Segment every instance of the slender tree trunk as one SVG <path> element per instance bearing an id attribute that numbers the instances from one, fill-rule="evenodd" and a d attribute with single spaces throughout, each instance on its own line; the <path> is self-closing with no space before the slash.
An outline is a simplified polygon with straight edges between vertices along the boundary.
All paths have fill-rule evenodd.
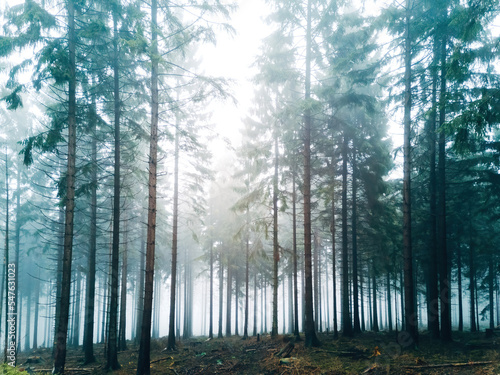
<path id="1" fill-rule="evenodd" d="M 244 330 L 243 339 L 247 340 L 248 336 L 248 330 L 249 308 L 249 215 L 249 208 L 247 204 L 246 211 L 246 227 L 245 250 L 245 309 L 244 326 Z"/>
<path id="2" fill-rule="evenodd" d="M 438 59 L 437 40 L 435 44 L 434 59 L 432 69 L 432 110 L 430 115 L 428 136 L 429 144 L 430 165 L 429 186 L 429 205 L 430 207 L 429 218 L 430 233 L 429 240 L 428 276 L 427 280 L 428 284 L 427 307 L 428 328 L 434 338 L 439 338 L 440 334 L 439 329 L 439 304 L 438 281 L 438 271 L 437 266 L 438 262 L 437 251 L 437 188 L 436 165 L 436 125 L 437 105 Z"/>
<path id="3" fill-rule="evenodd" d="M 348 233 L 347 200 L 347 181 L 348 177 L 347 162 L 348 137 L 344 134 L 342 146 L 342 303 L 341 307 L 342 323 L 342 327 L 343 335 L 347 337 L 352 337 L 353 333 L 349 304 L 350 297 L 349 290 L 349 276 L 348 253 Z"/>
<path id="4" fill-rule="evenodd" d="M 34 315 L 33 336 L 33 350 L 36 350 L 38 347 L 38 332 L 39 316 L 39 312 L 40 290 L 40 272 L 39 270 L 38 275 L 38 276 L 35 282 L 35 291 L 34 295 L 35 307 Z M 0 318 L 1 316 L 1 310 L 0 312 Z"/>
<path id="5" fill-rule="evenodd" d="M 272 304 L 273 308 L 272 315 L 272 325 L 271 336 L 275 337 L 278 333 L 278 265 L 280 260 L 278 238 L 278 165 L 279 161 L 278 157 L 278 138 L 277 131 L 275 128 L 274 133 L 274 166 L 273 189 L 273 300 Z"/>
<path id="6" fill-rule="evenodd" d="M 57 328 L 60 316 L 61 302 L 62 279 L 63 269 L 64 242 L 64 233 L 65 227 L 64 222 L 65 218 L 64 209 L 60 207 L 59 210 L 58 228 L 59 230 L 59 242 L 57 250 L 57 266 L 56 289 L 56 294 L 55 298 L 56 302 L 55 311 L 55 325 L 53 341 L 54 345 L 52 349 L 54 356 L 55 354 L 56 345 L 57 339 L 56 337 L 57 333 Z"/>
<path id="7" fill-rule="evenodd" d="M 239 291 L 239 279 L 237 271 L 234 277 L 235 283 L 235 329 L 234 331 L 236 336 L 239 336 L 239 295 L 238 297 Z"/>
<path id="8" fill-rule="evenodd" d="M 312 244 L 311 211 L 311 136 L 312 118 L 311 111 L 308 107 L 304 113 L 304 167 L 303 190 L 304 212 L 304 261 L 305 283 L 305 347 L 318 346 L 320 343 L 316 335 L 314 319 L 313 305 L 311 248 Z M 312 0 L 307 0 L 307 19 L 306 42 L 306 60 L 305 83 L 305 101 L 310 100 L 311 60 L 311 43 L 312 39 L 311 22 L 311 5 Z"/>
<path id="9" fill-rule="evenodd" d="M 457 290 L 458 300 L 458 329 L 461 333 L 463 330 L 463 309 L 462 286 L 462 261 L 461 248 L 459 245 L 457 248 L 457 284 L 458 292 Z"/>
<path id="10" fill-rule="evenodd" d="M 85 356 L 84 363 L 87 364 L 95 361 L 93 350 L 94 332 L 95 297 L 96 275 L 96 260 L 97 238 L 97 146 L 97 140 L 96 96 L 92 89 L 91 98 L 90 115 L 89 120 L 92 131 L 91 158 L 91 180 L 90 223 L 90 230 L 88 263 L 88 272 L 86 280 L 86 285 L 84 331 L 84 340 L 83 344 Z"/>
<path id="11" fill-rule="evenodd" d="M 336 166 L 336 162 L 334 157 L 332 157 L 332 182 L 331 211 L 332 219 L 330 228 L 332 245 L 332 284 L 333 306 L 333 324 L 334 338 L 338 338 L 337 304 L 337 287 L 336 254 L 336 230 L 335 207 L 335 182 Z"/>
<path id="12" fill-rule="evenodd" d="M 150 346 L 152 303 L 153 291 L 154 269 L 155 245 L 156 213 L 156 192 L 157 170 L 158 116 L 159 112 L 158 103 L 158 66 L 157 23 L 157 0 L 151 0 L 151 70 L 151 125 L 150 144 L 149 163 L 148 204 L 148 223 L 146 253 L 145 289 L 143 318 L 137 370 L 137 375 L 150 375 Z"/>
<path id="13" fill-rule="evenodd" d="M 356 147 L 353 143 L 352 166 L 352 228 L 351 226 L 352 234 L 352 274 L 353 296 L 353 323 L 354 321 L 353 329 L 354 333 L 360 333 L 361 331 L 359 315 L 359 298 L 358 275 L 358 258 L 357 235 L 357 176 L 356 153 Z"/>
<path id="14" fill-rule="evenodd" d="M 22 320 L 22 299 L 19 295 L 19 291 L 20 287 L 19 282 L 19 274 L 21 271 L 19 267 L 20 245 L 20 231 L 21 227 L 20 212 L 21 207 L 20 200 L 20 172 L 19 169 L 17 175 L 16 202 L 16 213 L 15 236 L 15 261 L 14 266 L 16 271 L 14 279 L 15 285 L 14 299 L 15 303 L 14 308 L 14 312 L 17 314 L 16 321 L 18 332 L 16 339 L 18 340 L 18 350 L 20 353 L 22 334 L 21 336 Z M 17 366 L 17 355 L 15 363 Z"/>
<path id="15" fill-rule="evenodd" d="M 288 280 L 288 294 L 287 298 L 288 302 L 288 326 L 287 333 L 292 335 L 293 331 L 294 320 L 293 309 L 293 270 L 290 263 L 289 263 L 290 271 L 287 278 Z"/>
<path id="16" fill-rule="evenodd" d="M 293 292 L 294 306 L 294 334 L 296 341 L 300 340 L 299 325 L 298 302 L 298 274 L 297 243 L 297 224 L 296 203 L 297 199 L 296 194 L 296 172 L 295 165 L 292 174 L 292 195 L 293 193 L 292 202 L 292 235 L 293 257 L 293 276 L 294 288 Z"/>
<path id="17" fill-rule="evenodd" d="M 372 328 L 374 332 L 379 332 L 378 317 L 378 313 L 377 292 L 377 286 L 375 274 L 375 269 L 373 269 L 372 274 L 372 285 L 373 291 L 372 295 L 373 307 L 373 324 Z"/>
<path id="18" fill-rule="evenodd" d="M 118 331 L 118 296 L 119 274 L 119 257 L 120 235 L 120 213 L 121 209 L 120 202 L 120 185 L 121 181 L 120 170 L 120 119 L 121 113 L 120 92 L 119 69 L 118 28 L 118 10 L 115 5 L 113 11 L 113 46 L 114 50 L 113 65 L 114 87 L 114 175 L 113 202 L 113 231 L 112 248 L 111 271 L 110 308 L 109 314 L 107 350 L 107 359 L 106 368 L 115 370 L 120 368 L 117 355 L 118 345 L 117 335 Z"/>
<path id="19" fill-rule="evenodd" d="M 125 229 L 125 234 L 122 259 L 122 264 L 120 306 L 119 334 L 118 337 L 118 350 L 122 351 L 127 349 L 126 340 L 126 324 L 127 316 L 126 318 L 127 304 L 127 291 L 128 269 L 128 227 L 127 223 Z"/>
<path id="20" fill-rule="evenodd" d="M 213 255 L 213 241 L 211 238 L 210 247 L 210 284 L 209 289 L 210 287 L 209 300 L 209 338 L 212 339 L 213 337 L 213 283 L 214 275 L 213 268 L 213 264 L 214 260 Z"/>
<path id="21" fill-rule="evenodd" d="M 254 294 L 253 292 L 254 298 L 254 307 L 253 332 L 253 336 L 257 336 L 257 305 L 258 301 L 257 288 L 257 273 L 255 270 L 254 275 Z"/>
<path id="22" fill-rule="evenodd" d="M 73 341 L 72 343 L 74 347 L 78 347 L 80 338 L 80 321 L 81 299 L 81 272 L 77 270 L 76 272 L 75 293 L 74 302 L 75 310 L 73 326 Z"/>
<path id="23" fill-rule="evenodd" d="M 389 332 L 392 332 L 393 328 L 392 319 L 392 306 L 391 291 L 391 287 L 390 272 L 387 272 L 386 278 L 387 292 L 387 300 L 388 320 L 388 328 Z"/>
<path id="24" fill-rule="evenodd" d="M 223 336 L 223 330 L 222 326 L 223 322 L 223 284 L 224 278 L 223 273 L 222 252 L 219 252 L 219 311 L 218 332 L 218 338 L 222 338 Z"/>
<path id="25" fill-rule="evenodd" d="M 68 24 L 68 39 L 69 61 L 68 79 L 69 83 L 68 94 L 68 148 L 66 182 L 65 213 L 64 247 L 63 262 L 62 282 L 60 308 L 60 315 L 56 331 L 55 355 L 54 362 L 53 374 L 64 374 L 64 369 L 66 357 L 66 353 L 70 299 L 71 269 L 72 264 L 73 234 L 75 201 L 76 145 L 76 43 L 75 20 L 75 7 L 74 0 L 68 0 L 67 4 Z"/>
<path id="26" fill-rule="evenodd" d="M 227 265 L 228 272 L 227 272 L 226 291 L 226 337 L 230 337 L 231 335 L 231 322 L 232 288 L 232 266 L 228 257 L 228 267 Z"/>
<path id="27" fill-rule="evenodd" d="M 106 329 L 107 313 L 107 304 L 109 287 L 108 282 L 108 275 L 105 271 L 104 273 L 102 283 L 103 297 L 101 303 L 102 301 L 101 326 L 101 334 L 100 341 L 101 343 L 105 343 L 105 333 Z"/>
<path id="28" fill-rule="evenodd" d="M 136 329 L 136 336 L 135 338 L 136 344 L 140 344 L 141 331 L 143 318 L 144 302 L 144 282 L 145 268 L 146 246 L 146 228 L 144 228 L 142 233 L 141 242 L 141 249 L 139 254 L 140 262 L 137 279 L 138 278 L 137 300 Z"/>
<path id="29" fill-rule="evenodd" d="M 495 328 L 494 316 L 495 318 L 494 309 L 494 281 L 495 277 L 494 268 L 494 260 L 493 256 L 489 255 L 488 268 L 488 281 L 489 303 L 489 326 L 490 330 Z"/>
<path id="30" fill-rule="evenodd" d="M 318 331 L 319 325 L 319 313 L 320 309 L 319 296 L 319 264 L 318 266 L 319 260 L 319 241 L 318 237 L 317 232 L 313 232 L 313 241 L 314 245 L 313 250 L 313 272 L 314 270 L 313 279 L 313 292 L 314 310 L 314 314 L 315 330 Z"/>
<path id="31" fill-rule="evenodd" d="M 447 229 L 446 220 L 446 178 L 445 173 L 446 145 L 445 132 L 442 128 L 445 122 L 446 112 L 446 37 L 444 37 L 441 43 L 441 79 L 440 102 L 440 113 L 439 124 L 440 130 L 438 144 L 438 242 L 439 260 L 438 264 L 439 268 L 439 282 L 441 326 L 441 338 L 445 341 L 449 341 L 452 339 L 451 332 L 451 314 L 450 291 L 450 285 L 448 275 Z"/>
<path id="32" fill-rule="evenodd" d="M 404 103 L 404 149 L 403 204 L 403 237 L 404 279 L 404 293 L 405 329 L 409 336 L 411 341 L 409 346 L 416 346 L 418 341 L 418 319 L 414 295 L 413 264 L 413 255 L 411 235 L 411 143 L 410 139 L 411 135 L 411 110 L 412 106 L 411 95 L 411 45 L 410 30 L 411 6 L 411 0 L 406 0 L 406 22 L 405 49 L 405 69 L 404 80 L 405 84 Z"/>
<path id="33" fill-rule="evenodd" d="M 177 277 L 177 267 L 178 245 L 178 205 L 179 183 L 179 129 L 176 129 L 175 137 L 174 174 L 174 185 L 173 208 L 172 246 L 171 280 L 170 307 L 169 331 L 167 347 L 170 350 L 175 349 L 175 316 L 176 300 L 175 300 Z"/>
<path id="34" fill-rule="evenodd" d="M 21 333 L 22 324 L 20 324 L 19 335 L 19 336 L 24 338 L 23 346 L 25 351 L 29 351 L 30 350 L 31 330 L 31 318 L 32 290 L 29 290 L 26 296 L 26 323 L 24 323 L 25 332 L 24 337 Z M 22 302 L 20 305 L 20 311 L 22 308 Z M 19 320 L 21 322 L 22 322 L 20 318 Z M 21 350 L 18 351 L 21 352 Z"/>
<path id="35" fill-rule="evenodd" d="M 361 273 L 360 276 L 359 281 L 360 289 L 360 299 L 361 307 L 360 311 L 361 315 L 361 331 L 363 332 L 366 330 L 365 325 L 365 316 L 364 289 L 363 291 L 364 286 L 363 273 Z"/>

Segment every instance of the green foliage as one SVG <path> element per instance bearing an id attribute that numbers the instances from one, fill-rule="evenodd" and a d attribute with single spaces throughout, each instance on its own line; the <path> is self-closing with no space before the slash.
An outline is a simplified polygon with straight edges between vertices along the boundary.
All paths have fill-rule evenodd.
<path id="1" fill-rule="evenodd" d="M 7 375 L 17 375 L 19 374 L 28 375 L 28 372 L 19 370 L 18 368 L 14 367 L 11 366 L 5 363 L 4 363 L 0 366 L 1 372 L 2 374 Z"/>

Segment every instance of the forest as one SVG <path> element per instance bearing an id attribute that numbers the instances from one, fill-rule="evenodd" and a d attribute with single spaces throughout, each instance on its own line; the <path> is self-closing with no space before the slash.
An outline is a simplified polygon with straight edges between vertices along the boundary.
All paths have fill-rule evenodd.
<path id="1" fill-rule="evenodd" d="M 500 224 L 500 5 L 498 0 L 403 0 L 399 1 L 293 0 L 232 1 L 220 0 L 9 0 L 0 11 L 0 234 L 4 260 L 0 272 L 0 348 L 3 352 L 2 373 L 102 374 L 233 373 L 266 374 L 446 373 L 493 374 L 500 372 Z M 222 126 L 214 108 L 237 108 L 236 82 L 229 76 L 211 74 L 205 62 L 217 52 L 217 41 L 238 38 L 239 26 L 232 18 L 242 9 L 259 9 L 269 34 L 259 41 L 259 49 L 245 67 L 253 67 L 251 107 L 240 110 L 238 123 Z"/>

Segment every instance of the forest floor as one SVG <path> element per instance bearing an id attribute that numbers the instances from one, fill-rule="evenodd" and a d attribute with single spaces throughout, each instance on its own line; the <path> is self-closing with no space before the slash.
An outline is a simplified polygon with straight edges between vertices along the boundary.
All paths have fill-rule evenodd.
<path id="1" fill-rule="evenodd" d="M 484 333 L 462 333 L 454 332 L 454 341 L 447 343 L 432 339 L 426 334 L 421 334 L 418 349 L 406 350 L 396 343 L 396 333 L 364 333 L 350 339 L 340 337 L 336 339 L 330 334 L 320 334 L 321 347 L 306 349 L 303 341 L 294 342 L 293 336 L 279 336 L 273 339 L 268 335 L 261 336 L 259 342 L 255 336 L 243 341 L 238 335 L 228 338 L 208 340 L 204 338 L 196 338 L 179 341 L 175 351 L 166 351 L 167 338 L 152 340 L 151 351 L 151 374 L 191 374 L 393 374 L 470 374 L 495 375 L 500 374 L 500 335 L 486 339 Z M 67 374 L 90 375 L 107 374 L 104 369 L 105 359 L 102 345 L 95 346 L 97 360 L 94 364 L 82 365 L 83 354 L 81 347 L 70 349 L 67 356 Z M 44 375 L 50 373 L 52 362 L 50 349 L 40 349 L 26 353 L 19 353 L 18 364 L 30 374 Z M 119 353 L 120 370 L 113 372 L 114 375 L 127 375 L 136 373 L 138 348 L 129 343 L 129 349 Z"/>

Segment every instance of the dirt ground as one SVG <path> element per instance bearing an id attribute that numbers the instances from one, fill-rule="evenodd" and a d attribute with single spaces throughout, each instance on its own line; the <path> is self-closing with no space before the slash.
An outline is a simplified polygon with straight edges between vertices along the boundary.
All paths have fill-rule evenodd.
<path id="1" fill-rule="evenodd" d="M 316 348 L 306 349 L 303 341 L 295 342 L 292 336 L 279 336 L 275 338 L 265 335 L 258 339 L 254 337 L 244 340 L 236 336 L 228 338 L 208 340 L 202 337 L 179 341 L 175 351 L 166 351 L 166 337 L 152 341 L 151 374 L 195 375 L 200 374 L 389 374 L 462 374 L 500 375 L 500 336 L 486 339 L 484 333 L 470 334 L 454 333 L 454 342 L 444 343 L 421 334 L 418 347 L 414 350 L 406 350 L 396 343 L 396 333 L 364 333 L 352 339 L 335 338 L 330 334 L 319 335 L 322 345 Z M 105 374 L 104 365 L 105 361 L 103 345 L 96 345 L 96 363 L 86 365 L 82 363 L 83 354 L 81 348 L 72 348 L 68 352 L 66 369 L 68 374 Z M 42 375 L 50 373 L 52 362 L 50 349 L 39 349 L 18 355 L 18 366 L 29 373 Z M 113 373 L 117 375 L 136 374 L 137 356 L 138 347 L 129 344 L 128 350 L 119 353 L 119 362 L 123 368 Z"/>

